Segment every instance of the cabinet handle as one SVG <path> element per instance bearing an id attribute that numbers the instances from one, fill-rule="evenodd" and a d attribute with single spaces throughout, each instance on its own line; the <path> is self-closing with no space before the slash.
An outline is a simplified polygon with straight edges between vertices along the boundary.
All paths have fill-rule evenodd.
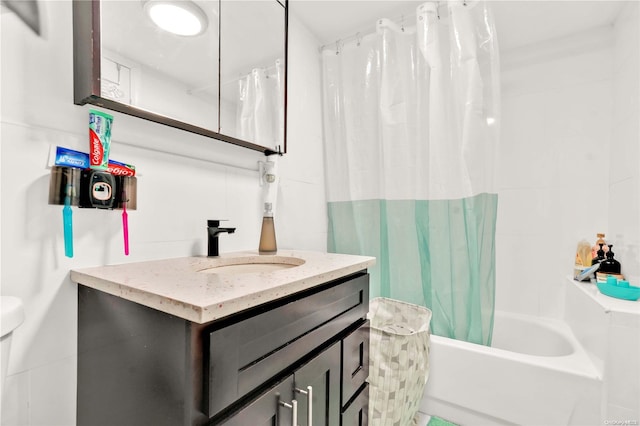
<path id="1" fill-rule="evenodd" d="M 292 426 L 298 426 L 297 415 L 297 400 L 293 399 L 295 400 L 292 400 L 291 404 L 289 404 L 281 400 L 279 401 L 280 405 L 284 406 L 284 407 L 292 409 Z"/>
<path id="2" fill-rule="evenodd" d="M 300 394 L 307 395 L 307 402 L 308 400 L 307 408 L 308 406 L 307 413 L 307 426 L 312 426 L 313 418 L 312 420 L 313 414 L 312 408 L 313 394 L 313 390 L 312 386 L 307 386 L 307 389 L 305 390 L 298 388 L 294 390 Z"/>

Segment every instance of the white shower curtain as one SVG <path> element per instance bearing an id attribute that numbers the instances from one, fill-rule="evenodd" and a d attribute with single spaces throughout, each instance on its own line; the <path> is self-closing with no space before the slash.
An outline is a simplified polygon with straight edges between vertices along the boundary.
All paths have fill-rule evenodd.
<path id="1" fill-rule="evenodd" d="M 483 1 L 452 1 L 445 3 L 427 2 L 417 8 L 414 25 L 404 27 L 386 19 L 378 20 L 376 33 L 323 50 L 323 63 L 326 173 L 329 218 L 328 245 L 331 251 L 377 256 L 377 266 L 371 270 L 371 296 L 389 297 L 429 307 L 433 312 L 432 329 L 435 334 L 486 344 L 490 344 L 494 304 L 495 227 L 497 204 L 494 174 L 498 139 L 499 97 L 497 42 L 489 9 Z"/>
<path id="2" fill-rule="evenodd" d="M 284 68 L 281 60 L 276 60 L 274 66 L 269 68 L 257 68 L 247 75 L 239 80 L 238 90 L 237 125 L 236 133 L 240 139 L 249 140 L 263 146 L 272 147 L 283 146 L 284 124 Z"/>

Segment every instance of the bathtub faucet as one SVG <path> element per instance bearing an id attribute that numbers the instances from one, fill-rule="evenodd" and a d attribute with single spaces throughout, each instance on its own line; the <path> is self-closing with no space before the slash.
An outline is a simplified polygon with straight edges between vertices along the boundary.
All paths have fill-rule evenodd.
<path id="1" fill-rule="evenodd" d="M 208 234 L 208 257 L 213 257 L 219 255 L 219 248 L 218 237 L 220 233 L 225 233 L 225 232 L 230 234 L 234 233 L 236 228 L 219 228 L 220 220 L 207 220 Z"/>

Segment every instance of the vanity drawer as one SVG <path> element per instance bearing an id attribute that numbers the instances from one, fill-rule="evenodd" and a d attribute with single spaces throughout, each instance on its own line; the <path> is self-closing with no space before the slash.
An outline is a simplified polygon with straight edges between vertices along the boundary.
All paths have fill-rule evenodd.
<path id="1" fill-rule="evenodd" d="M 368 377 L 369 373 L 369 343 L 370 323 L 367 321 L 342 340 L 342 406 L 345 406 L 353 397 L 360 387 L 364 384 Z"/>
<path id="2" fill-rule="evenodd" d="M 344 410 L 341 416 L 341 426 L 366 426 L 369 424 L 368 419 L 369 395 L 369 384 L 365 382 L 365 385 L 361 388 L 356 397 Z"/>
<path id="3" fill-rule="evenodd" d="M 291 300 L 286 300 L 268 310 L 262 310 L 242 320 L 208 333 L 208 358 L 205 353 L 208 380 L 205 384 L 205 413 L 212 418 L 223 409 L 280 374 L 287 368 L 309 354 L 311 349 L 318 347 L 318 342 L 327 342 L 356 322 L 366 317 L 369 301 L 369 275 L 363 272 L 330 283 L 314 291 L 308 292 Z"/>

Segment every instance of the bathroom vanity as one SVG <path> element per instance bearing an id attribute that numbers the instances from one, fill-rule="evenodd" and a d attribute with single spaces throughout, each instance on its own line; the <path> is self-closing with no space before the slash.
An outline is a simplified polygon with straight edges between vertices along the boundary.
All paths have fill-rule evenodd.
<path id="1" fill-rule="evenodd" d="M 78 370 L 77 425 L 194 425 L 213 424 L 236 425 L 366 425 L 368 400 L 368 321 L 369 279 L 367 269 L 376 259 L 368 257 L 297 251 L 279 251 L 277 256 L 259 256 L 254 252 L 227 254 L 215 258 L 191 257 L 71 270 L 71 279 L 78 284 Z"/>

